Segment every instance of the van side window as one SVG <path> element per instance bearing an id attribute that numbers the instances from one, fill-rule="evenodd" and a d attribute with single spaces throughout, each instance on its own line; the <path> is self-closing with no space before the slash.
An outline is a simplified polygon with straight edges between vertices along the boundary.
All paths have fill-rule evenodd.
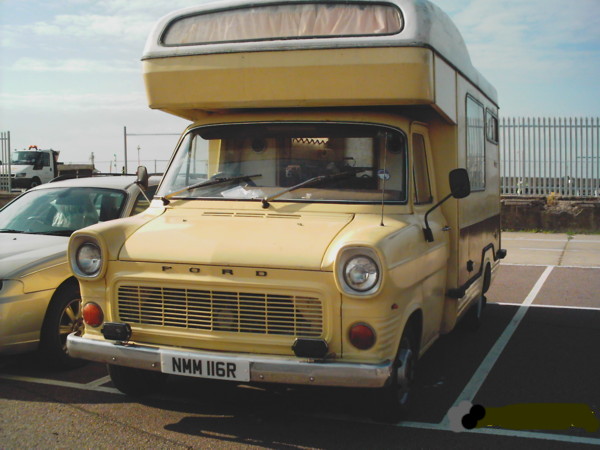
<path id="1" fill-rule="evenodd" d="M 415 204 L 424 204 L 431 203 L 433 200 L 431 193 L 430 181 L 428 169 L 425 140 L 423 135 L 414 133 L 413 136 L 413 170 L 415 193 Z"/>
<path id="2" fill-rule="evenodd" d="M 467 96 L 466 108 L 467 124 L 466 149 L 466 168 L 469 174 L 472 191 L 485 190 L 485 139 L 484 110 L 483 106 L 471 97 Z"/>
<path id="3" fill-rule="evenodd" d="M 498 118 L 489 110 L 487 110 L 486 115 L 486 136 L 488 140 L 497 145 L 499 141 L 498 122 Z"/>

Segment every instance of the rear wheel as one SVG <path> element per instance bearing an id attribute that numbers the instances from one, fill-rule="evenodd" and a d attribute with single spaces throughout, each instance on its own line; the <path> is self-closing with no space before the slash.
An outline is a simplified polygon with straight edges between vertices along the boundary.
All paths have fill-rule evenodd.
<path id="1" fill-rule="evenodd" d="M 160 391 L 166 380 L 167 375 L 163 373 L 152 371 L 108 364 L 108 371 L 112 381 L 116 388 L 125 394 L 136 397 L 142 396 Z"/>
<path id="2" fill-rule="evenodd" d="M 480 328 L 482 320 L 483 314 L 483 310 L 487 302 L 486 298 L 482 293 L 466 313 L 463 319 L 462 324 L 463 328 L 470 331 L 476 331 Z"/>

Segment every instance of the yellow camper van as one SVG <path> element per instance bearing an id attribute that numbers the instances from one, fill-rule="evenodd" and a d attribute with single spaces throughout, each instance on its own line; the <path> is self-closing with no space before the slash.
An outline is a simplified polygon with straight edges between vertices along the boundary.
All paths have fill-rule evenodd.
<path id="1" fill-rule="evenodd" d="M 145 214 L 80 230 L 70 238 L 69 262 L 81 285 L 85 331 L 67 338 L 71 356 L 107 363 L 113 382 L 121 391 L 137 396 L 157 389 L 168 374 L 228 380 L 238 383 L 271 383 L 370 388 L 391 413 L 406 409 L 417 359 L 443 334 L 452 330 L 459 319 L 476 328 L 498 263 L 505 254 L 500 241 L 498 111 L 496 90 L 474 69 L 459 31 L 438 7 L 426 0 L 234 1 L 205 4 L 173 13 L 160 20 L 146 43 L 143 63 L 149 106 L 193 121 L 180 139 L 158 191 Z"/>

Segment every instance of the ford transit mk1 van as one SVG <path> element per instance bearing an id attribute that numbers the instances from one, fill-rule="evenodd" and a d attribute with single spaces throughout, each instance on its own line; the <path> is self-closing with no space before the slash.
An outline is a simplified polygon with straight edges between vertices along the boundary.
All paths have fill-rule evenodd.
<path id="1" fill-rule="evenodd" d="M 149 209 L 138 216 L 76 231 L 69 244 L 70 264 L 81 285 L 85 332 L 67 338 L 72 356 L 107 363 L 115 386 L 127 394 L 138 395 L 157 390 L 167 374 L 227 380 L 238 383 L 270 383 L 369 388 L 391 415 L 406 409 L 418 358 L 443 334 L 452 330 L 460 319 L 477 328 L 486 296 L 501 258 L 499 180 L 497 92 L 472 65 L 459 31 L 438 7 L 426 0 L 291 2 L 257 0 L 210 3 L 172 13 L 158 22 L 146 45 L 143 61 L 149 106 L 190 120 Z"/>

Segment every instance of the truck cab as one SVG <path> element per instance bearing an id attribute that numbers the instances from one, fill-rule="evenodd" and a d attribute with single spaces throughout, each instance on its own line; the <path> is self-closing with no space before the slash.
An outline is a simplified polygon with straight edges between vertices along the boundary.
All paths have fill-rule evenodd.
<path id="1" fill-rule="evenodd" d="M 495 89 L 474 69 L 459 31 L 439 8 L 425 0 L 317 2 L 214 2 L 175 12 L 160 20 L 148 40 L 143 59 L 149 106 L 190 120 L 148 211 L 135 217 L 75 232 L 69 243 L 70 266 L 81 283 L 85 332 L 67 338 L 72 356 L 108 363 L 113 383 L 124 392 L 137 396 L 158 388 L 167 374 L 222 379 L 240 383 L 273 383 L 370 388 L 390 415 L 406 410 L 418 358 L 443 334 L 451 331 L 460 319 L 477 328 L 493 276 L 501 258 L 497 95 Z"/>
<path id="2" fill-rule="evenodd" d="M 57 176 L 57 160 L 59 152 L 51 149 L 44 150 L 40 149 L 36 146 L 31 146 L 26 150 L 13 152 L 11 156 L 11 166 L 10 171 L 12 179 L 12 188 L 24 188 L 28 189 L 50 181 Z"/>

